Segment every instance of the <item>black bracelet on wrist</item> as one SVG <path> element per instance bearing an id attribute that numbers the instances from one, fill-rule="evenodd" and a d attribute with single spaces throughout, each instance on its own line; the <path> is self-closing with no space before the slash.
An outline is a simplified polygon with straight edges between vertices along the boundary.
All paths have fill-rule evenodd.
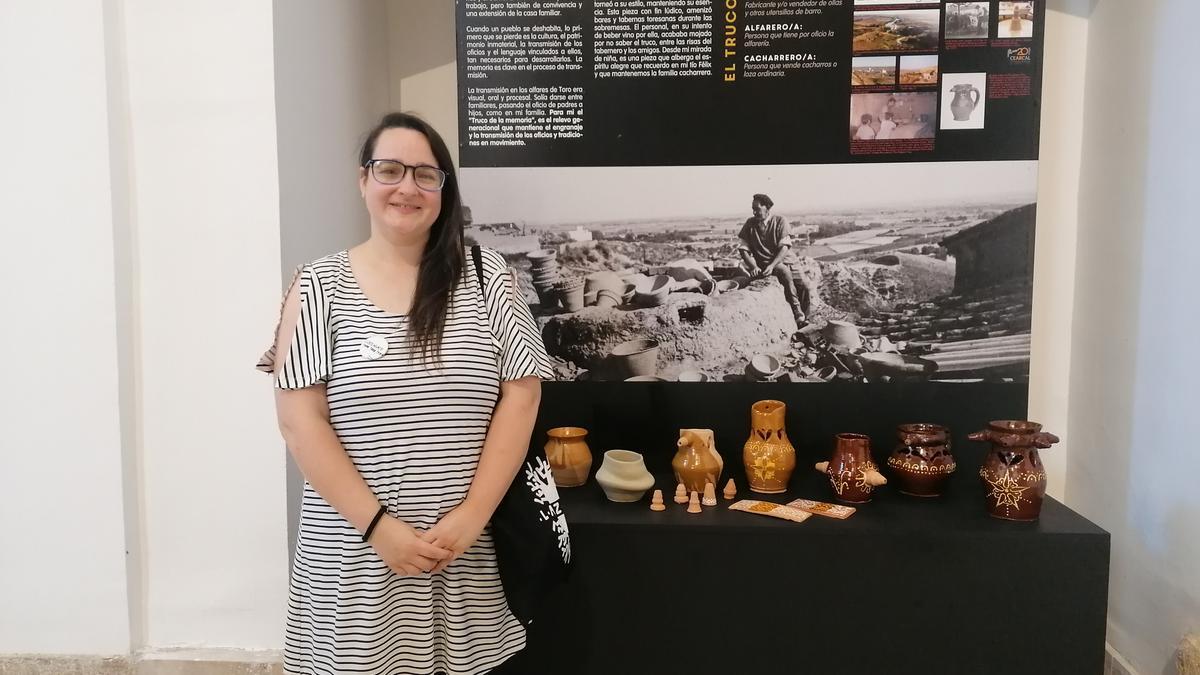
<path id="1" fill-rule="evenodd" d="M 368 541 L 374 529 L 382 517 L 386 512 L 386 507 L 381 505 L 378 511 L 362 535 L 362 540 L 364 543 Z"/>

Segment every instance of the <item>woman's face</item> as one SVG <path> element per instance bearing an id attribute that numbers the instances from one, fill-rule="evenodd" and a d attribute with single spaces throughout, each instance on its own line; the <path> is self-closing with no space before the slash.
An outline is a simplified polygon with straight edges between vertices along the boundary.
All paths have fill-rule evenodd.
<path id="1" fill-rule="evenodd" d="M 441 192 L 421 190 L 415 183 L 412 169 L 408 169 L 400 182 L 393 185 L 382 184 L 375 179 L 369 170 L 360 168 L 360 190 L 371 219 L 372 229 L 394 241 L 425 240 L 441 209 Z M 371 158 L 395 160 L 409 166 L 426 165 L 440 168 L 426 137 L 418 131 L 405 128 L 388 128 L 379 135 Z"/>

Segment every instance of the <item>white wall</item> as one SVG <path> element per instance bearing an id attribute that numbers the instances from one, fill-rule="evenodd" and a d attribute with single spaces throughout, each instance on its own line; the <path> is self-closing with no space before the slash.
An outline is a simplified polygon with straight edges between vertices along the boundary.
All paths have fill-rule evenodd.
<path id="1" fill-rule="evenodd" d="M 458 116 L 457 95 L 457 66 L 455 60 L 433 69 L 405 77 L 400 82 L 401 99 L 404 103 L 403 109 L 416 113 L 430 122 L 443 138 L 450 149 L 453 160 L 457 166 L 459 151 Z"/>
<path id="2" fill-rule="evenodd" d="M 387 8 L 389 31 L 391 102 L 393 108 L 416 113 L 431 123 L 449 146 L 454 162 L 458 163 L 458 107 L 455 29 L 455 3 L 424 0 L 388 0 Z"/>
<path id="3" fill-rule="evenodd" d="M 0 204 L 0 289 L 0 354 L 5 355 L 4 388 L 0 393 L 0 533 L 0 652 L 124 654 L 130 645 L 125 564 L 121 442 L 110 162 L 103 2 L 73 2 L 0 3 L 0 146 L 2 150 Z"/>
<path id="4" fill-rule="evenodd" d="M 1051 0 L 1047 8 L 1040 146 L 1039 174 L 1034 276 L 1033 315 L 1028 416 L 1062 438 L 1062 443 L 1041 455 L 1046 464 L 1049 493 L 1062 500 L 1072 439 L 1068 431 L 1068 396 L 1071 361 L 1071 337 L 1074 294 L 1075 253 L 1078 224 L 1079 164 L 1082 142 L 1080 102 L 1084 95 L 1089 16 L 1094 0 Z"/>
<path id="5" fill-rule="evenodd" d="M 383 0 L 332 3 L 325 0 L 275 0 L 273 9 L 276 117 L 279 165 L 281 272 L 284 284 L 289 282 L 297 266 L 330 253 L 353 246 L 369 237 L 369 223 L 357 186 L 357 152 L 364 133 L 389 109 L 388 12 Z M 289 550 L 294 549 L 304 477 L 289 456 L 287 464 L 287 506 Z"/>
<path id="6" fill-rule="evenodd" d="M 122 465 L 125 538 L 125 572 L 128 594 L 127 605 L 130 650 L 146 644 L 145 610 L 146 586 L 145 562 L 144 491 L 142 479 L 138 394 L 141 380 L 139 341 L 139 308 L 136 302 L 138 275 L 132 202 L 134 191 L 134 177 L 131 161 L 131 127 L 124 33 L 124 2 L 105 1 L 104 6 L 104 22 L 108 111 L 108 139 L 112 205 L 114 278 L 116 293 L 115 308 Z"/>
<path id="7" fill-rule="evenodd" d="M 281 644 L 287 571 L 284 458 L 275 425 L 269 381 L 252 366 L 269 342 L 279 301 L 280 244 L 271 5 L 270 1 L 215 0 L 199 3 L 163 3 L 158 0 L 127 0 L 123 3 L 131 133 L 132 198 L 138 278 L 135 299 L 139 309 L 141 462 L 143 503 L 146 646 L 274 648 Z"/>
<path id="8" fill-rule="evenodd" d="M 1194 482 L 1200 470 L 1194 423 L 1200 363 L 1193 352 L 1199 329 L 1195 254 L 1200 248 L 1194 195 L 1200 174 L 1200 143 L 1192 129 L 1193 112 L 1199 108 L 1191 27 L 1200 23 L 1200 6 L 1192 0 L 1148 0 L 1136 3 L 1100 1 L 1092 12 L 1088 33 L 1086 95 L 1081 104 L 1084 130 L 1069 414 L 1071 443 L 1066 494 L 1068 503 L 1110 531 L 1113 537 L 1109 640 L 1140 672 L 1151 675 L 1167 672 L 1173 649 L 1184 631 L 1200 629 L 1200 501 Z"/>
<path id="9" fill-rule="evenodd" d="M 389 106 L 387 10 L 381 3 L 288 3 L 277 17 L 266 0 L 168 4 L 147 0 L 101 0 L 91 3 L 0 4 L 0 80 L 7 95 L 3 114 L 5 189 L 0 195 L 0 250 L 17 253 L 3 269 L 5 289 L 37 289 L 37 294 L 4 294 L 0 315 L 39 329 L 1 331 L 3 353 L 22 356 L 9 362 L 0 486 L 6 496 L 0 522 L 11 545 L 0 546 L 0 653 L 170 654 L 174 648 L 231 658 L 230 648 L 268 652 L 281 646 L 288 569 L 283 445 L 275 428 L 269 380 L 251 368 L 272 337 L 283 269 L 359 240 L 367 231 L 354 180 L 358 136 Z M 286 61 L 275 71 L 276 48 Z M 285 109 L 276 119 L 276 95 Z"/>
<path id="10" fill-rule="evenodd" d="M 388 14 L 383 0 L 332 3 L 325 0 L 276 0 L 274 13 L 276 118 L 278 128 L 281 231 L 285 283 L 290 279 L 295 266 L 360 242 L 369 235 L 369 225 L 357 185 L 357 152 L 365 132 L 389 109 Z"/>

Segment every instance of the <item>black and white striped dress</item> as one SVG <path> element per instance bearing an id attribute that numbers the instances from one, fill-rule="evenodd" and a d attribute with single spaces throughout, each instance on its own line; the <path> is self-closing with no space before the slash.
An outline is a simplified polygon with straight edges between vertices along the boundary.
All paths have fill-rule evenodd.
<path id="1" fill-rule="evenodd" d="M 403 348 L 407 317 L 382 311 L 366 298 L 354 278 L 346 250 L 316 261 L 300 269 L 301 309 L 287 358 L 275 375 L 278 388 L 295 389 L 325 382 L 332 426 L 351 459 L 389 514 L 420 530 L 428 529 L 464 499 L 474 476 L 502 381 L 531 376 L 550 378 L 550 364 L 528 306 L 513 291 L 513 279 L 500 253 L 483 249 L 486 308 L 470 256 L 448 307 L 440 370 L 427 369 Z M 403 577 L 392 572 L 354 529 L 306 483 L 291 581 L 283 663 L 287 672 L 308 674 L 363 673 L 387 675 L 476 674 L 488 671 L 525 646 L 524 628 L 509 611 L 498 574 L 490 528 L 485 530 L 475 545 L 438 574 Z M 376 361 L 361 356 L 360 344 L 371 335 L 388 336 L 388 351 Z M 259 368 L 270 371 L 274 350 L 265 354 Z"/>

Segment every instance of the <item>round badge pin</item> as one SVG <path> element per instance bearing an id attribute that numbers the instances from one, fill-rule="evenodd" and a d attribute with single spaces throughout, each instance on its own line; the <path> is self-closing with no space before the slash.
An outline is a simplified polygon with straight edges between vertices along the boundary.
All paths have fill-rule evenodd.
<path id="1" fill-rule="evenodd" d="M 359 346 L 360 355 L 365 359 L 370 360 L 377 360 L 386 354 L 388 350 L 388 341 L 383 336 L 373 335 L 364 340 Z"/>

